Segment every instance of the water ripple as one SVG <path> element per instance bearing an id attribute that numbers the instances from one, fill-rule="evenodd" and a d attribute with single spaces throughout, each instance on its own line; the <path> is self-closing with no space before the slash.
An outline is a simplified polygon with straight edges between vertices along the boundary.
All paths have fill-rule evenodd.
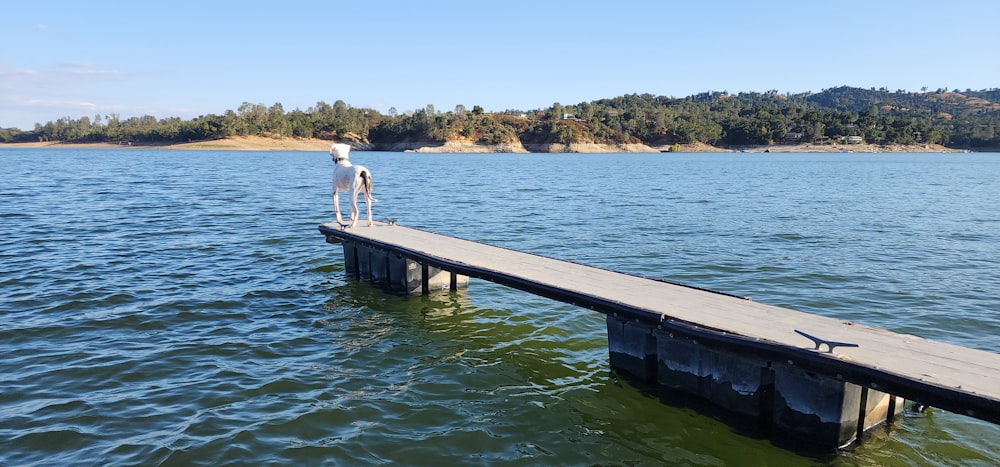
<path id="1" fill-rule="evenodd" d="M 330 218 L 328 155 L 314 153 L 211 153 L 172 151 L 2 150 L 9 175 L 0 179 L 0 214 L 7 234 L 0 239 L 0 386 L 0 465 L 130 464 L 135 465 L 302 464 L 509 465 L 681 464 L 704 465 L 810 465 L 829 462 L 784 451 L 680 404 L 664 404 L 653 394 L 621 381 L 609 371 L 603 316 L 475 279 L 467 291 L 406 298 L 345 279 L 339 250 L 323 243 L 315 225 Z M 1000 197 L 1000 165 L 995 159 L 968 154 L 945 160 L 933 156 L 773 155 L 752 159 L 735 155 L 614 155 L 618 170 L 608 174 L 605 155 L 419 155 L 396 153 L 358 153 L 359 161 L 374 168 L 378 198 L 376 217 L 497 245 L 741 295 L 760 301 L 980 348 L 992 348 L 1000 327 L 997 310 L 998 222 L 991 203 Z M 845 455 L 835 463 L 896 465 L 1000 462 L 998 427 L 932 411 Z M 514 164 L 531 165 L 546 178 L 508 170 Z M 450 196 L 414 197 L 431 187 Z"/>

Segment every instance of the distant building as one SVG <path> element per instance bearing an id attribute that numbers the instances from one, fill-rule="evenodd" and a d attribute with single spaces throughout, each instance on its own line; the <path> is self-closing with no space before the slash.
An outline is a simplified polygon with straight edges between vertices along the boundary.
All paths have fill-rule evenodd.
<path id="1" fill-rule="evenodd" d="M 788 143 L 796 143 L 800 141 L 804 135 L 799 132 L 787 132 L 781 142 Z"/>
<path id="2" fill-rule="evenodd" d="M 848 144 L 862 144 L 864 141 L 862 137 L 860 136 L 847 136 L 846 138 L 842 138 L 842 141 L 846 142 Z"/>
<path id="3" fill-rule="evenodd" d="M 567 113 L 563 113 L 562 120 L 580 120 L 573 114 Z"/>

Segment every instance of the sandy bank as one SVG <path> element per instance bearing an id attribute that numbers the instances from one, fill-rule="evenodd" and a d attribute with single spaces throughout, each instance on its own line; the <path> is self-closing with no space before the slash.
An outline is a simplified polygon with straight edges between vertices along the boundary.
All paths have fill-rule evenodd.
<path id="1" fill-rule="evenodd" d="M 894 145 L 860 144 L 832 144 L 826 145 L 804 144 L 794 145 L 776 145 L 747 147 L 733 149 L 734 151 L 759 153 L 766 152 L 822 153 L 848 153 L 852 152 L 861 153 L 940 153 L 961 152 L 965 151 L 952 149 L 940 145 L 932 144 Z"/>
<path id="2" fill-rule="evenodd" d="M 436 153 L 618 153 L 659 152 L 659 150 L 646 145 L 638 144 L 601 144 L 587 143 L 559 144 L 529 144 L 511 143 L 492 145 L 487 145 L 464 142 L 448 142 L 443 144 L 433 143 L 406 143 L 390 146 L 385 150 L 413 152 Z"/>
<path id="3" fill-rule="evenodd" d="M 427 142 L 409 142 L 376 147 L 363 143 L 354 145 L 357 151 L 376 149 L 394 152 L 449 153 L 647 153 L 668 152 L 672 146 L 650 146 L 642 144 L 596 144 L 592 143 L 554 144 L 534 144 L 522 145 L 518 143 L 487 145 L 464 142 L 433 143 Z M 233 150 L 256 151 L 328 151 L 332 141 L 317 139 L 291 138 L 233 137 L 224 139 L 176 144 L 141 144 L 123 145 L 107 143 L 69 143 L 53 142 L 23 143 L 0 143 L 0 149 L 7 148 L 124 148 L 182 150 Z M 680 152 L 689 153 L 714 152 L 738 152 L 761 153 L 765 152 L 824 153 L 856 152 L 861 153 L 902 152 L 920 153 L 933 152 L 964 152 L 937 145 L 908 145 L 840 144 L 820 145 L 810 144 L 757 146 L 733 148 L 720 148 L 701 143 L 680 145 Z"/>
<path id="4" fill-rule="evenodd" d="M 235 150 L 258 151 L 328 151 L 332 142 L 318 139 L 292 138 L 269 138 L 248 136 L 250 137 L 237 137 L 177 144 L 144 144 L 140 143 L 124 144 L 100 143 L 73 143 L 51 142 L 23 143 L 6 143 L 0 144 L 0 148 L 102 148 L 137 149 L 192 150 Z"/>

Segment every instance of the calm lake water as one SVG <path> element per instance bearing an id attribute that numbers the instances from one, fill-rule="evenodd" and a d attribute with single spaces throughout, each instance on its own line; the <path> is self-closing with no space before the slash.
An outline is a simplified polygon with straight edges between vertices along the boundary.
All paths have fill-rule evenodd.
<path id="1" fill-rule="evenodd" d="M 124 150 L 0 149 L 0 356 L 0 465 L 362 465 L 383 463 L 405 465 L 1000 465 L 1000 427 L 938 410 L 907 415 L 860 446 L 833 456 L 792 452 L 685 403 L 664 404 L 660 395 L 629 385 L 609 370 L 603 315 L 474 279 L 466 291 L 405 298 L 345 278 L 340 247 L 326 244 L 316 225 L 333 219 L 330 197 L 331 162 L 324 152 L 204 152 Z M 354 152 L 351 159 L 372 169 L 375 179 L 375 217 L 467 239 L 740 295 L 754 300 L 991 351 L 1000 343 L 1000 154 L 429 154 Z"/>

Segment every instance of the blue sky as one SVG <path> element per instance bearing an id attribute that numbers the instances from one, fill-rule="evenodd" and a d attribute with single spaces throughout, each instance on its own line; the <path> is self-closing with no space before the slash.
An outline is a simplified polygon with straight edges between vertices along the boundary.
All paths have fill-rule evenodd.
<path id="1" fill-rule="evenodd" d="M 357 1 L 85 1 L 3 2 L 0 15 L 0 127 L 28 128 L 61 118 L 116 114 L 123 118 L 146 115 L 189 118 L 237 109 L 242 103 L 281 104 L 286 111 L 342 100 L 351 106 L 403 112 L 433 105 L 438 112 L 479 105 L 489 111 L 538 109 L 636 93 L 682 97 L 706 91 L 777 91 L 796 93 L 844 85 L 920 91 L 921 87 L 976 90 L 1000 87 L 1000 2 L 993 0 L 955 0 L 948 2 L 879 0 L 826 2 L 796 1 L 563 1 L 559 0 Z"/>

